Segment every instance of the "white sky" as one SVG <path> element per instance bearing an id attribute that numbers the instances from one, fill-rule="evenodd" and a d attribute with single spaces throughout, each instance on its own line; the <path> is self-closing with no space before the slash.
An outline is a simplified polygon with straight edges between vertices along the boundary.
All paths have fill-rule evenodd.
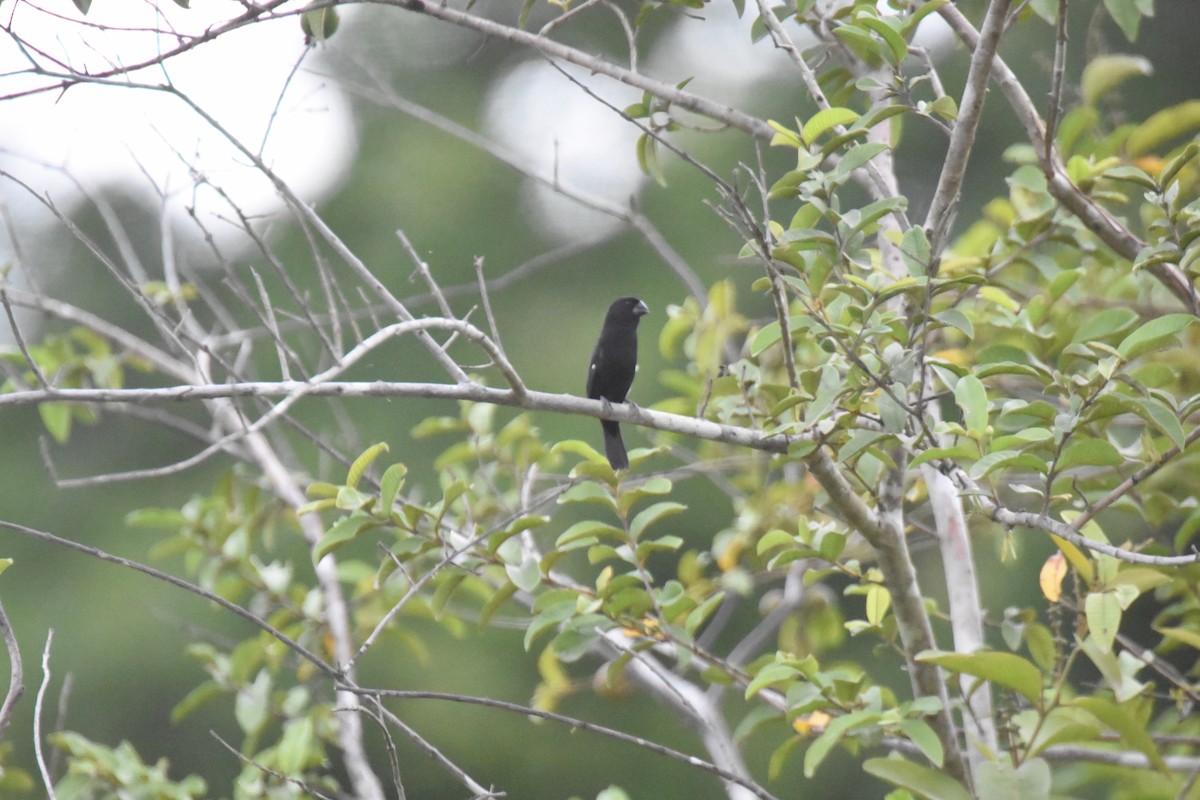
<path id="1" fill-rule="evenodd" d="M 273 189 L 232 146 L 179 99 L 166 93 L 119 86 L 78 85 L 64 92 L 55 91 L 0 102 L 0 169 L 11 172 L 43 192 L 49 188 L 60 202 L 70 201 L 71 185 L 53 172 L 64 169 L 90 191 L 112 182 L 127 182 L 172 197 L 174 214 L 188 203 L 229 214 L 209 191 L 195 192 L 194 167 L 227 192 L 249 213 L 265 213 L 280 207 Z M 295 17 L 253 25 L 170 60 L 166 69 L 141 70 L 127 80 L 156 85 L 169 81 L 255 152 L 259 151 L 276 103 L 280 104 L 263 157 L 303 198 L 314 200 L 334 185 L 354 156 L 356 138 L 348 103 L 337 89 L 302 69 L 287 85 L 288 75 L 306 47 Z M 227 0 L 203 0 L 187 10 L 165 1 L 159 6 L 137 0 L 96 0 L 85 18 L 68 2 L 53 2 L 53 8 L 70 19 L 56 18 L 26 3 L 7 3 L 0 9 L 18 35 L 49 56 L 95 73 L 118 63 L 138 63 L 176 45 L 174 39 L 150 32 L 164 27 L 195 34 L 240 14 L 244 6 Z M 36 86 L 56 83 L 51 77 L 14 74 L 30 64 L 10 37 L 0 38 L 0 95 L 6 96 Z M 18 219 L 37 207 L 10 182 L 0 182 L 0 198 Z"/>
<path id="2" fill-rule="evenodd" d="M 168 196 L 167 211 L 178 218 L 187 205 L 197 205 L 202 215 L 229 215 L 224 201 L 198 183 L 193 169 L 225 191 L 249 214 L 271 214 L 282 207 L 273 187 L 230 144 L 178 98 L 164 93 L 118 86 L 82 85 L 23 98 L 0 100 L 0 166 L 67 207 L 75 190 L 57 170 L 67 171 L 89 191 L 116 181 Z M 169 81 L 255 152 L 272 125 L 263 158 L 306 202 L 317 202 L 335 187 L 356 156 L 357 136 L 348 100 L 321 72 L 320 52 L 310 54 L 303 67 L 288 78 L 306 46 L 296 16 L 248 26 L 170 60 L 166 69 L 145 69 L 125 80 L 157 85 Z M 619 204 L 631 201 L 649 184 L 637 168 L 633 144 L 639 132 L 564 79 L 538 56 L 524 53 L 496 78 L 484 111 L 484 131 L 537 171 Z M 168 29 L 196 35 L 244 12 L 235 0 L 193 0 L 189 10 L 167 0 L 95 0 L 87 17 L 79 14 L 68 0 L 42 0 L 44 7 L 11 0 L 0 6 L 6 24 L 42 52 L 43 66 L 58 58 L 96 74 L 117 63 L 136 64 L 176 45 L 174 37 L 154 32 Z M 698 20 L 681 12 L 642 66 L 651 74 L 672 82 L 693 75 L 692 90 L 727 103 L 776 74 L 800 91 L 784 56 L 767 41 L 750 42 L 751 11 L 738 21 L 729 2 L 716 0 Z M 347 49 L 361 60 L 401 61 L 421 70 L 467 58 L 481 43 L 477 36 L 428 19 L 389 8 L 343 7 L 343 36 L 335 36 L 326 47 Z M 529 211 L 543 217 L 542 227 L 564 239 L 601 238 L 615 231 L 612 223 L 531 183 L 522 200 Z M 0 98 L 39 85 L 54 85 L 55 79 L 21 74 L 30 64 L 11 38 L 0 35 Z M 19 223 L 42 210 L 10 181 L 0 180 L 0 202 Z M 618 108 L 640 99 L 641 92 L 576 72 Z M 215 234 L 234 234 L 232 225 L 211 223 Z M 360 11 L 371 24 L 350 24 Z M 4 233 L 0 228 L 0 264 L 4 261 Z"/>

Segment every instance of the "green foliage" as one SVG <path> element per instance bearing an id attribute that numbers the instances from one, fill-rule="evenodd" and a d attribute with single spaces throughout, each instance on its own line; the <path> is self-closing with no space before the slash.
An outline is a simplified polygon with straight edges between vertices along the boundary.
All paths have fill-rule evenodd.
<path id="1" fill-rule="evenodd" d="M 146 765 L 128 742 L 124 742 L 114 749 L 96 744 L 74 732 L 61 732 L 50 735 L 51 742 L 70 757 L 68 772 L 55 786 L 56 796 L 62 800 L 121 800 L 126 797 L 141 800 L 192 800 L 203 797 L 207 791 L 205 781 L 197 776 L 189 776 L 181 781 L 173 781 L 167 776 L 167 761 L 161 760 L 153 765 Z"/>
<path id="2" fill-rule="evenodd" d="M 295 469 L 307 475 L 307 502 L 295 509 L 269 493 L 270 480 L 244 467 L 228 471 L 178 508 L 145 507 L 126 516 L 128 526 L 166 531 L 149 553 L 315 654 L 309 659 L 265 631 L 195 642 L 187 649 L 203 677 L 173 708 L 172 722 L 186 725 L 201 707 L 217 706 L 232 719 L 245 765 L 231 792 L 236 799 L 348 793 L 332 763 L 340 750 L 336 686 L 387 644 L 425 665 L 438 632 L 467 639 L 490 627 L 517 629 L 509 643 L 532 664 L 526 687 L 537 710 L 562 710 L 584 693 L 619 699 L 648 665 L 719 702 L 739 747 L 761 751 L 768 781 L 827 775 L 837 756 L 856 758 L 898 798 L 1048 798 L 1053 787 L 1107 776 L 1100 765 L 1057 766 L 1054 747 L 1121 748 L 1145 760 L 1166 796 L 1184 793 L 1188 777 L 1167 770 L 1166 737 L 1195 736 L 1195 653 L 1200 650 L 1199 567 L 1149 563 L 1151 557 L 1193 549 L 1200 522 L 1196 442 L 1200 399 L 1195 312 L 1162 276 L 1178 274 L 1187 294 L 1200 272 L 1200 101 L 1187 100 L 1138 119 L 1116 119 L 1109 104 L 1151 71 L 1142 56 L 1104 53 L 1090 60 L 1054 135 L 1061 170 L 1031 141 L 1003 150 L 1004 181 L 947 243 L 912 216 L 914 203 L 889 188 L 895 160 L 920 132 L 945 131 L 970 112 L 909 56 L 917 25 L 944 3 L 798 2 L 768 12 L 828 35 L 808 52 L 821 101 L 762 125 L 775 149 L 719 190 L 720 214 L 735 226 L 739 264 L 669 309 L 657 339 L 661 370 L 640 379 L 658 410 L 704 421 L 704 438 L 644 428 L 649 446 L 630 451 L 631 470 L 617 474 L 590 442 L 544 434 L 537 413 L 468 402 L 412 425 L 413 450 L 378 441 L 355 456 L 329 444 Z M 913 647 L 911 617 L 932 618 L 934 642 L 946 639 L 939 604 L 894 567 L 876 529 L 901 520 L 913 539 L 943 523 L 928 512 L 934 476 L 952 479 L 980 551 L 998 539 L 1004 560 L 984 583 L 1025 582 L 1030 555 L 1049 550 L 1039 588 L 989 614 L 984 646 L 971 653 Z M 147 360 L 95 331 L 79 326 L 2 353 L 9 370 L 1 393 L 24 391 L 52 375 L 55 387 L 119 389 Z M 52 737 L 70 764 L 59 797 L 193 798 L 207 791 L 199 778 L 170 782 L 163 762 L 148 767 L 127 743 L 111 749 L 65 732 Z M 631 159 L 665 189 L 664 149 L 679 146 L 691 110 L 678 101 L 690 78 L 623 109 L 641 127 Z M 968 786 L 953 775 L 960 735 L 938 727 L 978 692 L 995 693 L 1000 741 Z M 138 298 L 168 318 L 205 299 L 199 285 L 142 284 Z M 75 421 L 95 422 L 94 406 L 51 398 L 37 407 L 53 439 L 67 443 Z M 1103 7 L 1131 42 L 1154 6 L 1150 0 L 1105 0 Z M 633 42 L 654 15 L 704 8 L 700 0 L 643 3 L 621 31 Z M 333 7 L 303 9 L 299 19 L 309 42 L 327 39 L 338 27 Z M 991 524 L 988 509 L 1019 510 L 1066 537 Z M 1051 21 L 1060 4 L 1035 0 L 1010 20 L 1015 27 Z M 929 668 L 950 680 L 949 704 L 903 674 Z M 712 422 L 768 442 L 761 452 L 717 442 Z M 238 430 L 221 443 L 252 450 L 283 431 Z M 1089 543 L 1149 561 L 1139 564 L 1088 548 Z M 522 30 L 540 5 L 530 0 L 518 11 Z M 22 789 L 22 773 L 5 771 L 3 788 Z M 825 458 L 841 483 L 820 480 Z M 355 296 L 347 281 L 332 312 Z M 907 558 L 908 538 L 885 542 Z M 330 285 L 321 251 L 318 287 Z M 1115 247 L 1110 227 L 1136 246 Z M 596 800 L 629 796 L 610 786 Z M 1152 624 L 1131 622 L 1146 607 Z"/>
<path id="3" fill-rule="evenodd" d="M 149 363 L 138 354 L 115 350 L 110 341 L 89 328 L 76 326 L 63 333 L 48 335 L 28 348 L 29 360 L 17 348 L 0 350 L 0 357 L 20 370 L 17 377 L 10 376 L 0 384 L 0 394 L 9 393 L 28 386 L 40 386 L 43 378 L 51 375 L 59 388 L 96 388 L 119 389 L 125 385 L 127 367 L 142 372 L 149 371 Z M 73 424 L 77 421 L 87 424 L 95 423 L 99 416 L 94 406 L 66 402 L 53 401 L 40 403 L 38 409 L 46 430 L 60 444 L 69 440 Z"/>

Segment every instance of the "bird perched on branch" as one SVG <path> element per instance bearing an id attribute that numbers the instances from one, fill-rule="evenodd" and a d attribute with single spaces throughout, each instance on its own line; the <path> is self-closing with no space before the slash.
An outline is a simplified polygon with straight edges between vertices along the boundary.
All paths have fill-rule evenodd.
<path id="1" fill-rule="evenodd" d="M 636 297 L 622 297 L 613 302 L 607 311 L 599 339 L 593 352 L 587 380 L 587 397 L 613 403 L 623 403 L 632 384 L 637 367 L 637 328 L 641 317 L 649 313 L 649 307 Z M 608 420 L 601 420 L 605 452 L 613 470 L 628 469 L 628 459 L 618 423 Z"/>

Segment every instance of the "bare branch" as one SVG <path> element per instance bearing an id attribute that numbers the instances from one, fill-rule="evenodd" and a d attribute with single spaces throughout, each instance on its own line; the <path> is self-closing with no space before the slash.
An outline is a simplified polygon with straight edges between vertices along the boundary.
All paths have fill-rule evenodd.
<path id="1" fill-rule="evenodd" d="M 60 537 L 54 534 L 0 519 L 0 528 L 8 529 L 27 537 L 37 539 L 85 554 L 104 561 L 128 568 L 187 591 L 219 605 L 271 635 L 306 660 L 328 675 L 337 677 L 338 671 L 309 650 L 253 613 L 221 597 L 185 580 L 132 560 L 117 556 L 84 544 Z"/>
<path id="2" fill-rule="evenodd" d="M 388 4 L 448 22 L 457 26 L 481 32 L 487 36 L 532 48 L 551 58 L 560 59 L 650 93 L 667 101 L 673 105 L 727 125 L 759 138 L 769 139 L 775 134 L 767 123 L 728 106 L 720 104 L 636 72 L 618 66 L 606 60 L 546 38 L 444 5 L 426 0 L 389 0 Z"/>
<path id="3" fill-rule="evenodd" d="M 1129 562 L 1159 566 L 1182 566 L 1200 562 L 1200 552 L 1177 556 L 1157 556 L 1129 550 L 1093 540 L 1082 535 L 1072 526 L 1044 515 L 1031 512 L 1014 511 L 999 505 L 988 498 L 979 498 L 983 511 L 996 521 L 1008 527 L 1027 527 L 1042 530 L 1066 540 L 1079 547 Z"/>
<path id="4" fill-rule="evenodd" d="M 935 269 L 956 211 L 962 184 L 982 113 L 987 83 L 993 67 L 993 59 L 1006 24 L 1006 14 L 1012 0 L 991 0 L 978 41 L 974 46 L 970 69 L 944 163 L 925 224 L 935 262 L 931 266 Z"/>
<path id="5" fill-rule="evenodd" d="M 12 722 L 12 715 L 25 690 L 23 678 L 23 669 L 19 647 L 16 637 L 6 612 L 2 603 L 0 603 L 0 636 L 4 640 L 10 662 L 10 682 L 3 703 L 0 707 L 0 740 Z"/>
<path id="6" fill-rule="evenodd" d="M 13 336 L 26 363 L 34 374 L 39 385 L 45 389 L 51 388 L 37 361 L 30 352 L 12 310 L 12 305 L 9 299 L 8 291 L 4 286 L 0 286 L 0 301 L 3 305 Z"/>
<path id="7" fill-rule="evenodd" d="M 397 690 L 362 688 L 354 688 L 353 692 L 378 698 L 425 699 L 482 706 L 506 711 L 526 716 L 533 716 L 612 738 L 704 770 L 716 775 L 727 781 L 743 786 L 757 797 L 767 800 L 775 797 L 756 784 L 745 782 L 742 777 L 697 757 L 631 734 L 581 719 L 511 702 L 484 697 L 431 691 Z"/>
<path id="8" fill-rule="evenodd" d="M 935 648 L 935 640 L 903 532 L 897 529 L 897 519 L 885 519 L 870 509 L 852 488 L 825 450 L 818 449 L 804 459 L 806 464 L 829 496 L 832 503 L 851 527 L 861 533 L 874 548 L 892 600 L 914 695 L 940 698 L 941 706 L 931 722 L 945 752 L 947 770 L 958 780 L 968 780 L 968 774 L 951 714 L 944 676 L 938 668 L 914 657 L 922 651 Z"/>
<path id="9" fill-rule="evenodd" d="M 34 734 L 35 756 L 47 795 L 48 800 L 57 800 L 54 784 L 47 765 L 43 749 L 42 724 L 42 710 L 44 706 L 45 695 L 51 678 L 51 672 L 49 666 L 49 660 L 54 632 L 52 627 L 47 633 L 47 638 L 42 657 L 42 681 L 36 696 L 34 711 Z M 1 520 L 0 525 L 6 525 Z"/>
<path id="10" fill-rule="evenodd" d="M 264 773 L 274 777 L 285 783 L 292 784 L 305 794 L 324 800 L 335 800 L 331 796 L 296 778 L 279 772 L 264 765 L 246 756 L 227 742 L 218 734 L 214 730 L 209 730 L 210 735 L 227 750 L 242 762 L 255 768 Z"/>
<path id="11" fill-rule="evenodd" d="M 510 391 L 471 383 L 465 385 L 427 383 L 349 382 L 250 382 L 137 389 L 63 389 L 50 392 L 31 390 L 0 394 L 0 407 L 57 400 L 67 402 L 130 402 L 188 401 L 258 396 L 299 398 L 304 397 L 400 397 L 474 401 L 541 411 L 574 414 L 634 424 L 653 429 L 775 453 L 785 453 L 789 444 L 805 438 L 797 435 L 771 434 L 707 420 L 637 407 L 630 404 L 609 404 L 572 395 L 527 391 L 522 399 Z"/>

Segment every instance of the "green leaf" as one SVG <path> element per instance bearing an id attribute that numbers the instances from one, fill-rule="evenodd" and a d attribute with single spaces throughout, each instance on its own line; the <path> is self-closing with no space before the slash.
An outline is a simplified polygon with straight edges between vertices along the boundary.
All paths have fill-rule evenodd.
<path id="1" fill-rule="evenodd" d="M 649 497 L 666 495 L 670 493 L 673 487 L 671 480 L 661 475 L 655 475 L 649 477 L 641 484 L 621 492 L 619 499 L 619 507 L 622 516 L 628 513 L 631 508 L 640 501 Z"/>
<path id="2" fill-rule="evenodd" d="M 856 23 L 845 23 L 833 29 L 834 35 L 861 60 L 870 66 L 877 66 L 890 55 L 888 48 L 881 42 L 870 35 L 869 31 Z"/>
<path id="3" fill-rule="evenodd" d="M 1099 99 L 1129 79 L 1136 77 L 1148 77 L 1154 72 L 1150 60 L 1140 56 L 1114 53 L 1098 56 L 1086 65 L 1081 75 L 1081 85 L 1084 102 L 1089 105 L 1095 105 Z"/>
<path id="4" fill-rule="evenodd" d="M 804 741 L 800 736 L 790 736 L 778 747 L 771 754 L 768 764 L 768 778 L 772 781 L 777 780 L 783 769 L 790 759 L 793 751 Z"/>
<path id="5" fill-rule="evenodd" d="M 988 800 L 1048 800 L 1050 796 L 1051 780 L 1051 772 L 1047 762 L 1039 758 L 1025 760 L 1017 768 L 1004 761 L 986 761 L 981 764 L 977 774 L 977 795 Z"/>
<path id="6" fill-rule="evenodd" d="M 1152 351 L 1174 345 L 1177 341 L 1175 336 L 1196 321 L 1196 317 L 1189 314 L 1177 313 L 1158 317 L 1142 325 L 1124 338 L 1117 348 L 1118 354 L 1127 361 L 1131 360 Z"/>
<path id="7" fill-rule="evenodd" d="M 694 636 L 699 628 L 703 623 L 720 604 L 725 599 L 725 592 L 718 592 L 707 599 L 689 613 L 684 625 L 684 629 L 690 636 Z"/>
<path id="8" fill-rule="evenodd" d="M 934 318 L 946 325 L 960 330 L 969 340 L 974 338 L 974 328 L 972 323 L 968 317 L 959 310 L 951 308 L 933 314 Z M 915 227 L 911 230 L 919 230 L 919 228 Z"/>
<path id="9" fill-rule="evenodd" d="M 324 556 L 332 552 L 353 539 L 365 528 L 375 524 L 373 518 L 365 512 L 356 511 L 350 515 L 339 520 L 325 533 L 314 548 L 312 558 L 315 566 Z"/>
<path id="10" fill-rule="evenodd" d="M 440 619 L 447 604 L 464 580 L 468 577 L 468 573 L 459 571 L 448 573 L 442 572 L 435 591 L 429 603 L 429 607 L 435 619 Z"/>
<path id="11" fill-rule="evenodd" d="M 799 669 L 791 665 L 782 663 L 769 663 L 762 667 L 746 687 L 744 695 L 748 701 L 763 689 L 779 683 L 795 681 L 800 675 Z"/>
<path id="12" fill-rule="evenodd" d="M 301 718 L 289 720 L 284 726 L 283 734 L 276 748 L 274 766 L 286 775 L 297 775 L 313 763 L 315 754 L 319 760 L 319 750 L 316 746 L 317 741 L 314 721 L 310 715 Z"/>
<path id="13" fill-rule="evenodd" d="M 557 502 L 561 505 L 577 503 L 592 503 L 616 511 L 617 503 L 612 494 L 605 489 L 603 485 L 592 481 L 586 481 L 577 484 L 569 489 L 560 496 Z"/>
<path id="14" fill-rule="evenodd" d="M 60 402 L 44 402 L 38 404 L 38 411 L 44 425 L 52 437 L 60 444 L 66 443 L 70 435 L 72 420 L 71 408 L 68 403 Z"/>
<path id="15" fill-rule="evenodd" d="M 970 654 L 927 651 L 917 655 L 917 660 L 938 665 L 955 672 L 968 674 L 1017 691 L 1033 703 L 1040 706 L 1042 689 L 1042 673 L 1030 662 L 1015 654 L 996 651 L 979 651 Z"/>
<path id="16" fill-rule="evenodd" d="M 1129 308 L 1109 308 L 1092 315 L 1077 329 L 1071 341 L 1078 342 L 1087 342 L 1107 339 L 1132 329 L 1138 319 L 1138 313 Z"/>
<path id="17" fill-rule="evenodd" d="M 804 419 L 805 425 L 811 425 L 818 421 L 828 410 L 833 404 L 843 387 L 843 380 L 837 368 L 831 363 L 827 362 L 821 369 L 819 382 L 816 395 L 805 409 Z"/>
<path id="18" fill-rule="evenodd" d="M 751 347 L 751 355 L 755 357 L 759 355 L 765 350 L 779 342 L 782 337 L 782 330 L 778 321 L 772 321 L 760 329 L 755 335 L 752 340 Z"/>
<path id="19" fill-rule="evenodd" d="M 847 125 L 857 120 L 861 116 L 850 108 L 832 107 L 818 112 L 805 123 L 800 133 L 800 138 L 803 143 L 810 144 L 815 141 L 818 137 L 830 129 L 840 125 Z"/>
<path id="20" fill-rule="evenodd" d="M 767 123 L 776 133 L 773 137 L 770 143 L 771 146 L 786 146 L 798 149 L 802 147 L 803 145 L 799 134 L 772 120 L 768 120 Z"/>
<path id="21" fill-rule="evenodd" d="M 636 144 L 636 151 L 638 163 L 644 174 L 653 178 L 657 184 L 665 188 L 667 184 L 658 151 L 657 140 L 648 133 L 644 133 L 638 137 Z"/>
<path id="22" fill-rule="evenodd" d="M 947 0 L 930 0 L 922 3 L 916 7 L 912 14 L 903 20 L 902 32 L 907 38 L 911 33 L 924 18 L 946 4 Z"/>
<path id="23" fill-rule="evenodd" d="M 605 537 L 611 538 L 623 543 L 626 537 L 625 530 L 609 524 L 594 520 L 584 520 L 572 525 L 558 537 L 555 544 L 555 548 L 562 548 L 578 541 L 595 540 Z"/>
<path id="24" fill-rule="evenodd" d="M 956 383 L 954 391 L 956 403 L 962 411 L 964 425 L 972 435 L 981 437 L 986 431 L 988 423 L 988 407 L 986 390 L 982 382 L 973 375 L 966 375 Z"/>
<path id="25" fill-rule="evenodd" d="M 398 494 L 403 485 L 407 472 L 407 465 L 400 463 L 389 466 L 385 471 L 380 482 L 380 489 L 381 503 L 380 512 L 385 515 L 390 514 Z"/>
<path id="26" fill-rule="evenodd" d="M 901 721 L 898 727 L 920 750 L 934 766 L 941 767 L 944 762 L 944 749 L 941 741 L 931 726 L 922 719 L 909 718 Z"/>
<path id="27" fill-rule="evenodd" d="M 343 486 L 339 488 L 338 493 L 335 499 L 335 507 L 340 510 L 345 511 L 352 511 L 366 508 L 374 502 L 374 497 L 370 495 L 352 488 Z"/>
<path id="28" fill-rule="evenodd" d="M 837 744 L 846 734 L 859 727 L 876 726 L 881 718 L 881 713 L 863 709 L 834 718 L 806 751 L 804 761 L 804 774 L 806 778 L 811 778 L 819 766 Z"/>
<path id="29" fill-rule="evenodd" d="M 979 456 L 978 447 L 973 443 L 964 443 L 953 447 L 931 448 L 923 451 L 913 458 L 909 467 L 916 467 L 931 461 L 944 459 L 952 461 L 958 461 L 966 459 L 974 459 Z"/>
<path id="30" fill-rule="evenodd" d="M 845 179 L 855 170 L 863 166 L 878 154 L 888 149 L 887 145 L 881 142 L 867 142 L 853 146 L 843 155 L 836 168 L 835 176 Z M 921 230 L 918 226 L 909 230 Z"/>
<path id="31" fill-rule="evenodd" d="M 907 199 L 903 197 L 887 197 L 869 204 L 859 210 L 859 221 L 850 229 L 849 236 L 865 230 L 881 218 L 889 214 L 904 211 L 907 207 Z M 917 278 L 905 278 L 904 281 L 911 281 L 916 285 Z"/>
<path id="32" fill-rule="evenodd" d="M 352 489 L 356 488 L 362 476 L 369 467 L 379 455 L 388 452 L 389 448 L 386 443 L 381 442 L 371 446 L 355 459 L 348 472 L 345 486 Z"/>
<path id="33" fill-rule="evenodd" d="M 981 479 L 996 470 L 1005 467 L 1017 467 L 1043 474 L 1048 471 L 1048 466 L 1045 461 L 1033 454 L 1011 450 L 1003 450 L 987 454 L 970 466 L 968 473 L 973 479 Z"/>
<path id="34" fill-rule="evenodd" d="M 916 225 L 909 228 L 901 238 L 900 247 L 901 254 L 909 274 L 916 276 L 927 275 L 932 258 L 931 253 L 931 247 L 923 227 Z"/>
<path id="35" fill-rule="evenodd" d="M 1060 706 L 1054 708 L 1046 715 L 1042 716 L 1031 710 L 1022 713 L 1028 714 L 1028 725 L 1022 724 L 1026 721 L 1018 716 L 1016 720 L 1025 737 L 1032 740 L 1029 745 L 1029 756 L 1036 756 L 1049 747 L 1058 744 L 1086 742 L 1094 741 L 1100 733 L 1100 726 L 1093 716 L 1080 709 Z"/>
<path id="36" fill-rule="evenodd" d="M 637 514 L 632 521 L 629 529 L 630 537 L 635 541 L 639 540 L 646 529 L 661 519 L 682 512 L 688 507 L 678 502 L 665 501 L 653 504 Z"/>
<path id="37" fill-rule="evenodd" d="M 171 711 L 170 719 L 173 724 L 180 722 L 193 711 L 201 706 L 226 695 L 226 690 L 214 680 L 206 680 L 191 690 Z"/>
<path id="38" fill-rule="evenodd" d="M 1131 399 L 1131 403 L 1136 413 L 1148 422 L 1156 427 L 1169 438 L 1174 445 L 1182 450 L 1186 443 L 1186 435 L 1176 413 L 1163 402 L 1153 397 L 1136 397 Z"/>
<path id="39" fill-rule="evenodd" d="M 303 12 L 300 18 L 301 28 L 304 34 L 306 43 L 321 42 L 331 37 L 337 30 L 340 24 L 340 19 L 337 9 L 331 5 Z"/>
<path id="40" fill-rule="evenodd" d="M 874 626 L 879 626 L 882 622 L 891 603 L 891 596 L 886 587 L 879 584 L 871 584 L 867 589 L 865 610 L 868 623 Z"/>
<path id="41" fill-rule="evenodd" d="M 971 795 L 964 786 L 939 769 L 935 769 L 894 756 L 894 757 L 870 759 L 863 763 L 863 768 L 868 774 L 908 791 L 927 800 L 971 800 Z"/>
<path id="42" fill-rule="evenodd" d="M 1200 99 L 1187 101 L 1155 113 L 1135 128 L 1126 140 L 1125 149 L 1128 155 L 1135 158 L 1160 149 L 1173 140 L 1182 137 L 1191 135 L 1200 129 Z"/>
<path id="43" fill-rule="evenodd" d="M 481 628 L 487 627 L 493 617 L 516 592 L 519 588 L 509 580 L 495 591 L 486 602 L 481 610 L 479 624 Z"/>
<path id="44" fill-rule="evenodd" d="M 1122 464 L 1123 460 L 1118 450 L 1109 441 L 1102 439 L 1083 439 L 1075 441 L 1068 445 L 1056 463 L 1056 469 L 1061 472 L 1078 466 L 1116 466 Z"/>
<path id="45" fill-rule="evenodd" d="M 1110 15 L 1122 30 L 1128 40 L 1132 42 L 1137 39 L 1139 26 L 1143 13 L 1138 0 L 1104 0 L 1104 4 Z M 1152 12 L 1144 15 L 1152 16 Z"/>
<path id="46" fill-rule="evenodd" d="M 596 797 L 596 800 L 631 800 L 630 796 L 622 789 L 614 785 L 610 785 L 599 793 Z"/>
<path id="47" fill-rule="evenodd" d="M 156 527 L 170 529 L 176 529 L 181 527 L 186 523 L 187 517 L 177 509 L 155 508 L 144 508 L 131 511 L 125 515 L 125 525 L 132 527 Z"/>
<path id="48" fill-rule="evenodd" d="M 243 732 L 252 736 L 258 733 L 267 722 L 269 709 L 269 700 L 272 683 L 270 673 L 265 669 L 261 669 L 251 684 L 241 687 L 238 691 L 235 702 L 235 718 Z"/>
<path id="49" fill-rule="evenodd" d="M 1161 634 L 1166 637 L 1182 643 L 1186 644 L 1194 649 L 1200 650 L 1200 632 L 1187 628 L 1169 627 L 1155 628 Z"/>
<path id="50" fill-rule="evenodd" d="M 641 541 L 637 544 L 635 551 L 637 556 L 640 560 L 644 560 L 652 554 L 656 552 L 676 552 L 683 546 L 684 542 L 679 536 L 665 536 L 657 539 L 653 539 Z"/>
<path id="51" fill-rule="evenodd" d="M 526 652 L 530 650 L 533 643 L 542 632 L 556 626 L 575 615 L 576 611 L 576 602 L 574 598 L 566 598 L 553 603 L 536 615 L 527 628 L 524 640 L 524 645 Z"/>
<path id="52" fill-rule="evenodd" d="M 1200 143 L 1192 141 L 1163 167 L 1159 177 L 1160 186 L 1168 187 L 1179 173 L 1200 151 Z"/>
<path id="53" fill-rule="evenodd" d="M 949 121 L 957 121 L 958 113 L 957 101 L 952 97 L 948 95 L 943 95 L 928 106 L 928 110 Z"/>
<path id="54" fill-rule="evenodd" d="M 1113 730 L 1120 736 L 1122 744 L 1143 753 L 1154 767 L 1165 773 L 1169 770 L 1143 722 L 1111 700 L 1094 694 L 1069 701 L 1069 705 L 1083 709 L 1095 716 L 1099 721 Z"/>
<path id="55" fill-rule="evenodd" d="M 1085 611 L 1089 631 L 1102 652 L 1109 653 L 1120 625 L 1122 613 L 1121 605 L 1115 593 L 1110 591 L 1095 591 L 1088 594 L 1085 603 Z"/>
<path id="56" fill-rule="evenodd" d="M 893 66 L 897 66 L 907 58 L 908 45 L 902 35 L 889 24 L 890 18 L 882 18 L 873 16 L 869 14 L 863 14 L 855 21 L 860 25 L 864 26 L 874 32 L 882 38 L 889 48 L 883 52 L 884 58 Z"/>

